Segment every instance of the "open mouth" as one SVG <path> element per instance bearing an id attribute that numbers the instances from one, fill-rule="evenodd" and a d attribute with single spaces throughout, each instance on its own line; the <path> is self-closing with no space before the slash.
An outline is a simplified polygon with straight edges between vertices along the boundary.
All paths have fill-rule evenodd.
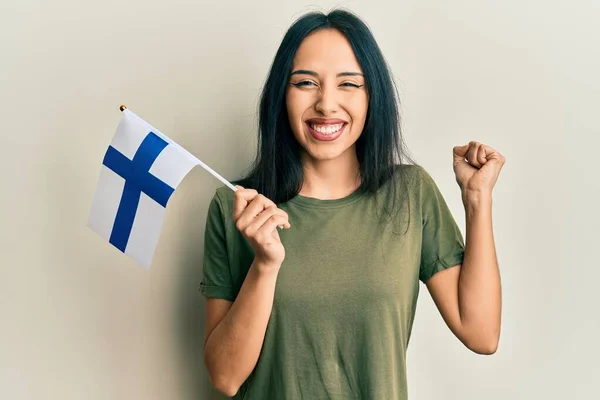
<path id="1" fill-rule="evenodd" d="M 337 133 L 342 130 L 345 125 L 345 123 L 330 124 L 315 124 L 308 122 L 307 121 L 308 126 L 314 131 L 320 134 L 325 135 L 332 135 Z"/>
<path id="2" fill-rule="evenodd" d="M 308 120 L 305 122 L 309 132 L 314 139 L 318 141 L 332 141 L 337 139 L 343 132 L 348 124 L 346 121 L 338 119 L 330 120 L 319 119 L 315 118 L 315 119 Z"/>

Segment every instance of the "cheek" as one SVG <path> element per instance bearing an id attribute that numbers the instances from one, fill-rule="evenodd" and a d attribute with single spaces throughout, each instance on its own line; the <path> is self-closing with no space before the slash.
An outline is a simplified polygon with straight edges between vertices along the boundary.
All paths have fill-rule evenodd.
<path id="1" fill-rule="evenodd" d="M 305 109 L 302 103 L 302 99 L 296 95 L 287 94 L 286 97 L 286 106 L 291 126 L 297 126 L 300 121 L 301 121 L 301 117 Z"/>
<path id="2" fill-rule="evenodd" d="M 294 136 L 298 142 L 302 142 L 304 137 L 303 130 L 302 121 L 302 117 L 304 110 L 298 96 L 286 94 L 286 106 L 288 117 L 290 127 Z"/>
<path id="3" fill-rule="evenodd" d="M 286 104 L 286 108 L 288 115 L 289 116 L 291 117 L 293 110 L 293 105 L 291 97 L 287 92 L 286 94 L 286 99 L 285 97 Z"/>
<path id="4" fill-rule="evenodd" d="M 348 104 L 348 111 L 350 114 L 355 125 L 364 125 L 367 113 L 368 107 L 368 100 L 365 96 L 365 98 L 357 99 Z"/>

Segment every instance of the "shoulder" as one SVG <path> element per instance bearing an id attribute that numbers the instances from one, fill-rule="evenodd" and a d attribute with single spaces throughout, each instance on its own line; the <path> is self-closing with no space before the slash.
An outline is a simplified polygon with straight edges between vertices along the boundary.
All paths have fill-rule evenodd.
<path id="1" fill-rule="evenodd" d="M 442 196 L 432 175 L 422 166 L 415 164 L 396 165 L 394 177 L 396 187 L 399 188 L 400 192 L 391 192 L 401 197 L 406 194 L 413 200 L 420 204 L 437 199 Z"/>
<path id="2" fill-rule="evenodd" d="M 209 203 L 207 214 L 207 231 L 215 231 L 224 237 L 231 238 L 232 233 L 235 232 L 235 224 L 232 217 L 233 203 L 234 192 L 227 186 L 217 187 Z"/>
<path id="3" fill-rule="evenodd" d="M 400 184 L 405 187 L 412 189 L 416 189 L 420 188 L 423 184 L 427 184 L 431 180 L 432 180 L 431 176 L 423 166 L 415 164 L 399 164 L 394 166 L 394 177 L 395 183 Z"/>
<path id="4" fill-rule="evenodd" d="M 224 219 L 231 215 L 231 211 L 233 207 L 234 192 L 228 187 L 224 185 L 217 188 L 214 193 L 212 198 L 210 207 L 214 210 L 219 212 Z"/>
<path id="5" fill-rule="evenodd" d="M 422 166 L 414 164 L 395 164 L 392 169 L 387 172 L 382 185 L 378 190 L 374 197 L 378 204 L 390 210 L 403 207 L 406 204 L 409 208 L 412 201 L 419 201 L 421 191 L 420 187 L 425 172 Z"/>

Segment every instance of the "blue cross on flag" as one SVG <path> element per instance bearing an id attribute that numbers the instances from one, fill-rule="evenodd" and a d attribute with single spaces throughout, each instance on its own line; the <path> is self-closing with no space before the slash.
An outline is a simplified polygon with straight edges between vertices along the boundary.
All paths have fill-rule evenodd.
<path id="1" fill-rule="evenodd" d="M 128 255 L 147 268 L 150 266 L 152 258 L 160 233 L 168 201 L 178 185 L 195 165 L 202 164 L 198 159 L 126 108 L 115 135 L 105 154 L 99 179 L 88 220 L 88 226 L 103 237 L 122 252 Z"/>

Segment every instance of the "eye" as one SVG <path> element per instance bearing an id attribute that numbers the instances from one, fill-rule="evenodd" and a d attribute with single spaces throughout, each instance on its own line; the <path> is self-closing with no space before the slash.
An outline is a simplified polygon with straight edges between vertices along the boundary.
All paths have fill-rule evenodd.
<path id="1" fill-rule="evenodd" d="M 357 88 L 359 88 L 365 85 L 360 85 L 353 83 L 349 82 L 345 82 L 341 84 L 341 86 L 348 87 Z"/>
<path id="2" fill-rule="evenodd" d="M 308 80 L 304 80 L 296 83 L 290 83 L 294 86 L 299 87 L 316 86 L 317 85 L 313 82 Z"/>

